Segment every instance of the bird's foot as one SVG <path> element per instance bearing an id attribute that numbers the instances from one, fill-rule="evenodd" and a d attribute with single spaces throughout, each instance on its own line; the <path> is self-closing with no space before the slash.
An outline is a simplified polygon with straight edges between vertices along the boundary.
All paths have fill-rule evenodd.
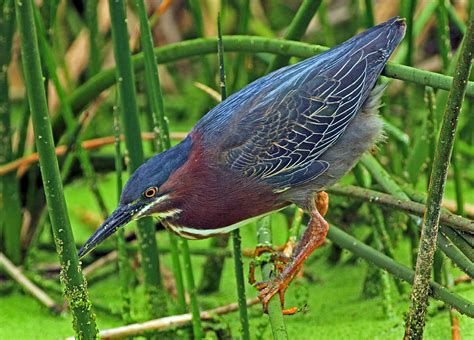
<path id="1" fill-rule="evenodd" d="M 282 313 L 285 315 L 293 315 L 298 311 L 298 307 L 294 307 L 287 309 L 284 308 L 284 295 L 287 288 L 292 279 L 293 278 L 286 279 L 281 273 L 276 277 L 268 281 L 258 282 L 253 285 L 259 290 L 258 297 L 262 303 L 264 313 L 268 313 L 268 304 L 273 297 L 278 293 L 279 295 L 280 301 L 282 308 Z"/>
<path id="2" fill-rule="evenodd" d="M 255 249 L 254 260 L 250 263 L 249 278 L 249 283 L 253 285 L 259 291 L 258 298 L 262 301 L 264 312 L 268 314 L 268 303 L 275 294 L 279 293 L 282 307 L 282 311 L 284 315 L 291 315 L 297 313 L 297 308 L 295 307 L 288 309 L 284 309 L 284 294 L 286 289 L 292 278 L 286 280 L 284 273 L 290 264 L 290 258 L 268 246 L 260 246 Z M 273 263 L 276 271 L 276 278 L 266 281 L 257 282 L 255 278 L 255 266 L 264 262 L 269 262 Z"/>
<path id="3" fill-rule="evenodd" d="M 291 259 L 282 253 L 273 249 L 272 247 L 268 246 L 257 246 L 254 253 L 254 260 L 250 262 L 249 269 L 249 283 L 252 285 L 256 284 L 257 282 L 255 278 L 255 267 L 262 263 L 269 262 L 274 264 L 276 270 L 280 273 L 282 272 L 286 265 Z"/>
<path id="4" fill-rule="evenodd" d="M 328 232 L 329 226 L 323 216 L 328 211 L 328 195 L 324 192 L 319 192 L 315 200 L 313 197 L 309 204 L 311 218 L 301 240 L 296 246 L 291 245 L 293 252 L 290 258 L 280 253 L 275 252 L 271 247 L 258 247 L 255 252 L 256 260 L 250 264 L 250 269 L 249 282 L 259 290 L 258 296 L 262 303 L 264 312 L 268 314 L 268 302 L 278 293 L 280 298 L 280 302 L 283 310 L 283 314 L 293 314 L 297 312 L 297 308 L 284 309 L 284 295 L 287 288 L 297 273 L 302 269 L 304 262 L 315 249 L 322 245 Z M 270 252 L 270 257 L 275 264 L 278 273 L 272 280 L 261 282 L 256 282 L 254 274 L 256 262 L 263 262 L 258 256 L 264 252 Z"/>

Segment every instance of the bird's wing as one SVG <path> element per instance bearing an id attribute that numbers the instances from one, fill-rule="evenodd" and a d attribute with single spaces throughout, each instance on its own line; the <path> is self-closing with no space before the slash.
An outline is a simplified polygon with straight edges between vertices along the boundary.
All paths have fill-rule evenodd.
<path id="1" fill-rule="evenodd" d="M 393 21 L 376 27 L 325 53 L 289 67 L 277 71 L 258 80 L 231 97 L 211 111 L 200 123 L 197 127 L 203 135 L 212 136 L 207 142 L 218 142 L 219 152 L 227 166 L 233 170 L 269 185 L 276 191 L 282 191 L 290 187 L 307 183 L 323 173 L 329 166 L 322 155 L 337 141 L 353 118 L 361 109 L 390 55 L 398 44 L 404 34 Z"/>
<path id="2" fill-rule="evenodd" d="M 336 142 L 354 116 L 360 109 L 365 99 L 364 90 L 367 74 L 367 55 L 360 51 L 349 58 L 339 67 L 323 72 L 303 74 L 304 80 L 296 78 L 292 81 L 303 83 L 298 86 L 288 86 L 287 90 L 279 92 L 268 105 L 257 105 L 239 122 L 237 130 L 241 132 L 239 139 L 245 138 L 244 143 L 230 147 L 225 153 L 225 161 L 232 169 L 269 184 L 277 190 L 283 190 L 288 187 L 303 184 L 322 174 L 330 165 L 320 156 Z"/>

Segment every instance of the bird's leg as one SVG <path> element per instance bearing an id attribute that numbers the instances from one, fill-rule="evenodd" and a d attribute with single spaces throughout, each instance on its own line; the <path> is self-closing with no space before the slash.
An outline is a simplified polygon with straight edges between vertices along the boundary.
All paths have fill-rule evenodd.
<path id="1" fill-rule="evenodd" d="M 310 220 L 302 238 L 296 248 L 291 260 L 280 274 L 272 280 L 255 284 L 260 291 L 258 296 L 263 305 L 264 312 L 268 312 L 268 304 L 271 298 L 277 293 L 279 293 L 282 306 L 284 306 L 284 293 L 290 283 L 301 268 L 304 262 L 314 250 L 323 244 L 329 228 L 328 224 L 318 209 L 326 214 L 328 198 L 326 193 L 320 193 L 315 201 L 309 202 L 310 209 Z"/>
<path id="2" fill-rule="evenodd" d="M 328 211 L 329 205 L 329 197 L 325 190 L 317 193 L 315 200 L 316 209 L 319 211 L 320 215 L 324 217 Z M 284 255 L 289 257 L 294 254 L 296 254 L 299 250 L 300 245 L 303 245 L 301 241 L 297 244 L 295 239 L 290 238 L 284 246 L 283 251 L 282 251 Z"/>
<path id="3" fill-rule="evenodd" d="M 293 256 L 294 257 L 303 249 L 300 249 L 306 245 L 307 241 L 305 241 L 305 237 L 309 237 L 309 228 L 314 217 L 313 215 L 313 211 L 316 211 L 321 219 L 327 224 L 324 218 L 328 210 L 329 204 L 329 195 L 324 191 L 322 191 L 317 194 L 313 205 L 313 202 L 310 203 L 311 208 L 310 215 L 310 221 L 302 238 L 297 245 L 294 251 Z M 319 243 L 314 249 L 320 246 L 324 241 L 327 233 L 328 225 L 320 245 Z"/>

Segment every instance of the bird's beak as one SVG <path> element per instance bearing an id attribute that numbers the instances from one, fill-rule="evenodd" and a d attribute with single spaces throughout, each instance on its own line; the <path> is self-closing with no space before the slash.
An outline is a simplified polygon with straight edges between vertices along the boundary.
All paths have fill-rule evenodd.
<path id="1" fill-rule="evenodd" d="M 78 255 L 80 259 L 93 250 L 95 247 L 117 231 L 117 229 L 125 225 L 130 222 L 133 218 L 134 212 L 136 211 L 133 206 L 127 205 L 120 205 L 106 220 L 86 242 L 79 251 Z"/>

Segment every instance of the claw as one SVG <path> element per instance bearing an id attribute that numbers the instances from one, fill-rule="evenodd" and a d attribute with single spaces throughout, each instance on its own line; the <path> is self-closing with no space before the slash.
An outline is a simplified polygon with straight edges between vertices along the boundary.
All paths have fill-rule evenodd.
<path id="1" fill-rule="evenodd" d="M 258 297 L 262 303 L 264 313 L 268 313 L 268 303 L 278 292 L 283 315 L 291 315 L 296 313 L 298 309 L 295 307 L 288 309 L 284 309 L 284 295 L 288 285 L 292 279 L 288 280 L 282 277 L 282 275 L 286 268 L 291 262 L 289 257 L 280 252 L 276 252 L 273 248 L 266 246 L 262 247 L 257 247 L 254 254 L 256 259 L 264 252 L 271 252 L 269 261 L 274 263 L 275 269 L 278 273 L 274 279 L 267 281 L 256 282 L 255 277 L 255 271 L 256 261 L 251 261 L 249 269 L 249 283 L 253 285 L 259 292 Z"/>
<path id="2" fill-rule="evenodd" d="M 278 277 L 272 280 L 260 282 L 253 284 L 259 291 L 258 297 L 262 303 L 264 313 L 268 313 L 268 304 L 275 294 L 279 294 L 280 303 L 282 307 L 282 311 L 284 315 L 291 315 L 297 313 L 297 307 L 293 307 L 289 309 L 284 309 L 284 295 L 288 285 L 288 284 L 280 278 Z"/>

